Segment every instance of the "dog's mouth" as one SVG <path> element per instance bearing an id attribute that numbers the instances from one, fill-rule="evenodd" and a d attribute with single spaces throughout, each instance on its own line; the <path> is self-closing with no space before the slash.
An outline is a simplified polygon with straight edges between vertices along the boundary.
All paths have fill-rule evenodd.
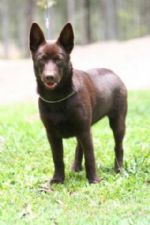
<path id="1" fill-rule="evenodd" d="M 59 83 L 55 82 L 44 82 L 44 84 L 46 87 L 46 88 L 50 89 L 54 89 L 57 85 Z"/>
<path id="2" fill-rule="evenodd" d="M 60 80 L 58 76 L 54 75 L 56 76 L 49 75 L 49 77 L 47 74 L 47 77 L 44 73 L 41 78 L 41 80 L 43 83 L 43 84 L 47 89 L 52 90 L 56 88 L 59 84 Z"/>

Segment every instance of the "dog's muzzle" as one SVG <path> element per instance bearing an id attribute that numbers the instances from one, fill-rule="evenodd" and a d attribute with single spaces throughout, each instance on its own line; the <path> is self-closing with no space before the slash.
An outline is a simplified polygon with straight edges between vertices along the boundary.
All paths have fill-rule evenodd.
<path id="1" fill-rule="evenodd" d="M 57 78 L 57 76 L 52 74 L 43 74 L 42 79 L 42 81 L 46 87 L 46 88 L 51 89 L 53 89 L 58 85 L 59 81 Z"/>

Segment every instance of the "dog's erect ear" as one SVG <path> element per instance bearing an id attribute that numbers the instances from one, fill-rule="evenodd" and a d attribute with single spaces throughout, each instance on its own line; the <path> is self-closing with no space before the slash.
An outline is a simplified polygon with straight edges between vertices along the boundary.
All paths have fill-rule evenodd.
<path id="1" fill-rule="evenodd" d="M 31 27 L 30 34 L 30 50 L 32 51 L 36 51 L 40 45 L 44 43 L 45 42 L 45 38 L 43 32 L 37 23 L 33 23 Z"/>
<path id="2" fill-rule="evenodd" d="M 62 30 L 59 37 L 57 41 L 58 44 L 62 46 L 67 53 L 71 53 L 72 50 L 74 46 L 74 35 L 72 25 L 69 23 L 67 23 Z"/>

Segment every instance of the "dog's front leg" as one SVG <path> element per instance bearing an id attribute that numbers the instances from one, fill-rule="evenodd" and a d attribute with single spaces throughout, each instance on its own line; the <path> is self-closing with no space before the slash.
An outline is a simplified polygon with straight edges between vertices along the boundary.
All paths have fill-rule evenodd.
<path id="1" fill-rule="evenodd" d="M 54 165 L 54 173 L 53 177 L 50 181 L 50 184 L 57 183 L 63 183 L 64 181 L 65 176 L 64 169 L 63 152 L 63 145 L 62 140 L 63 139 L 59 138 L 53 134 L 52 136 L 48 131 L 47 133 L 48 139 L 51 147 L 53 159 Z"/>
<path id="2" fill-rule="evenodd" d="M 84 155 L 85 159 L 86 176 L 90 184 L 91 183 L 96 183 L 100 182 L 100 179 L 97 177 L 96 172 L 95 161 L 93 145 L 91 134 L 90 130 L 84 132 L 78 136 L 78 140 L 83 150 Z"/>

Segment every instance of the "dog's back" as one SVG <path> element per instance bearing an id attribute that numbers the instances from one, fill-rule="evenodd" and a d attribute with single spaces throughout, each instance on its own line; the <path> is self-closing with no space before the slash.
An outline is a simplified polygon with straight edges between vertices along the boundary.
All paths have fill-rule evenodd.
<path id="1" fill-rule="evenodd" d="M 91 102 L 92 110 L 92 124 L 96 122 L 104 116 L 115 116 L 115 113 L 119 111 L 118 110 L 122 111 L 122 113 L 126 114 L 127 100 L 127 92 L 126 88 L 124 84 L 118 76 L 112 71 L 108 69 L 103 68 L 99 68 L 95 69 L 91 69 L 85 72 L 77 70 L 77 72 L 75 69 L 74 76 L 74 84 L 78 90 L 80 85 L 82 90 L 80 94 L 82 93 L 82 99 L 83 103 L 87 98 L 90 98 Z"/>

